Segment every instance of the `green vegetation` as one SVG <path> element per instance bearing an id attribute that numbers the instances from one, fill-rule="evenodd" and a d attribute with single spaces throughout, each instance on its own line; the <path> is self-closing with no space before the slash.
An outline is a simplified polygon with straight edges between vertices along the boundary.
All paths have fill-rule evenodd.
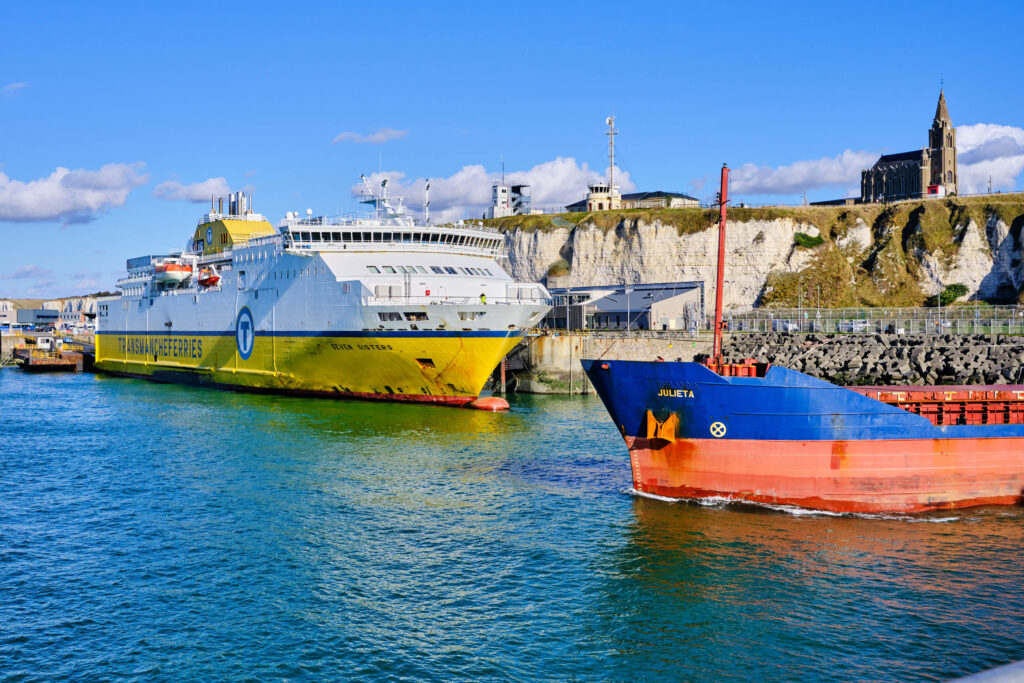
<path id="1" fill-rule="evenodd" d="M 794 233 L 794 242 L 799 246 L 805 248 L 813 248 L 819 246 L 824 243 L 824 239 L 820 234 L 816 236 L 812 236 L 806 233 L 800 232 Z"/>
<path id="2" fill-rule="evenodd" d="M 570 272 L 570 265 L 567 260 L 563 258 L 556 261 L 550 265 L 547 273 L 548 277 L 556 277 L 566 275 Z"/>
<path id="3" fill-rule="evenodd" d="M 928 298 L 925 303 L 926 306 L 934 307 L 939 305 L 944 306 L 950 306 L 958 299 L 966 295 L 969 290 L 965 285 L 958 283 L 946 287 L 941 293 Z"/>

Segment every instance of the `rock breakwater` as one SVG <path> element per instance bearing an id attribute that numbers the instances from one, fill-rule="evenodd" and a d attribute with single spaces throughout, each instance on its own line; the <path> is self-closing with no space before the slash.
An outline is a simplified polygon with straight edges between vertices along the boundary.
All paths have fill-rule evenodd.
<path id="1" fill-rule="evenodd" d="M 771 362 L 838 384 L 861 385 L 914 384 L 918 385 L 967 384 L 1024 384 L 1024 337 L 1003 335 L 965 335 L 943 334 L 900 335 L 884 334 L 862 335 L 761 333 L 730 335 L 725 339 L 724 352 L 731 363 L 750 357 Z"/>

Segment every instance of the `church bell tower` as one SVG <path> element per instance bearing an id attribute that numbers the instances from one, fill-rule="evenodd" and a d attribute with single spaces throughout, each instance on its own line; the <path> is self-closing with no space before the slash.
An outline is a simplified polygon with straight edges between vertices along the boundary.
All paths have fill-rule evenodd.
<path id="1" fill-rule="evenodd" d="M 943 91 L 941 90 L 934 119 L 929 134 L 929 146 L 931 165 L 931 178 L 930 185 L 944 186 L 946 195 L 957 194 L 958 180 L 956 141 L 956 131 L 952 124 Z"/>

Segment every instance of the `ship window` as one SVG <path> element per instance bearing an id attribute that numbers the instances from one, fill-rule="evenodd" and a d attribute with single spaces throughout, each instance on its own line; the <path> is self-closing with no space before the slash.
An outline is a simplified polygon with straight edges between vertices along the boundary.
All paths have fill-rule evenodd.
<path id="1" fill-rule="evenodd" d="M 404 315 L 406 320 L 415 321 L 425 321 L 429 318 L 426 312 L 405 312 Z"/>
<path id="2" fill-rule="evenodd" d="M 342 292 L 343 294 L 347 294 L 351 292 L 351 284 L 346 282 L 347 283 L 342 283 Z"/>
<path id="3" fill-rule="evenodd" d="M 427 271 L 425 267 L 421 266 L 416 266 L 416 269 L 420 272 L 418 273 L 427 274 Z"/>
<path id="4" fill-rule="evenodd" d="M 429 242 L 433 243 L 437 243 L 440 239 L 440 235 L 436 233 L 431 233 L 429 236 Z"/>
<path id="5" fill-rule="evenodd" d="M 351 241 L 352 235 L 352 233 L 348 232 L 342 232 L 344 233 L 340 233 L 341 237 L 340 239 L 343 241 Z"/>
<path id="6" fill-rule="evenodd" d="M 489 276 L 493 275 L 492 274 L 490 270 L 488 269 L 484 269 L 485 273 Z"/>
<path id="7" fill-rule="evenodd" d="M 444 274 L 444 269 L 440 267 L 434 266 L 432 266 L 431 269 L 434 273 L 439 274 Z"/>
<path id="8" fill-rule="evenodd" d="M 332 232 L 331 235 L 331 239 L 336 242 L 341 240 L 341 233 L 339 232 Z"/>
<path id="9" fill-rule="evenodd" d="M 403 233 L 402 234 L 402 240 L 404 243 L 408 243 L 412 241 L 412 234 L 407 232 Z"/>
<path id="10" fill-rule="evenodd" d="M 456 270 L 454 268 L 450 267 L 445 267 L 445 271 L 450 274 L 457 274 Z"/>
<path id="11" fill-rule="evenodd" d="M 299 237 L 300 241 L 310 241 L 310 233 L 308 232 L 300 232 Z"/>
<path id="12" fill-rule="evenodd" d="M 418 243 L 423 241 L 423 235 L 420 233 L 413 233 L 412 238 L 413 241 Z"/>
<path id="13" fill-rule="evenodd" d="M 486 312 L 480 311 L 460 311 L 459 314 L 461 320 L 475 320 L 484 317 L 486 314 Z"/>
<path id="14" fill-rule="evenodd" d="M 367 268 L 370 272 L 375 274 L 379 274 L 380 272 L 379 268 L 371 265 L 372 266 L 367 266 Z"/>
<path id="15" fill-rule="evenodd" d="M 382 233 L 378 232 L 374 232 L 373 234 L 372 232 L 372 241 L 377 242 L 378 242 L 382 241 Z"/>
<path id="16" fill-rule="evenodd" d="M 322 241 L 321 238 L 321 233 L 317 232 L 312 232 L 311 235 L 312 241 Z"/>
<path id="17" fill-rule="evenodd" d="M 378 315 L 380 320 L 385 322 L 400 321 L 402 320 L 402 315 L 398 312 L 379 312 Z"/>
<path id="18" fill-rule="evenodd" d="M 396 272 L 394 268 L 390 266 L 384 266 L 383 269 L 385 273 L 393 274 Z"/>

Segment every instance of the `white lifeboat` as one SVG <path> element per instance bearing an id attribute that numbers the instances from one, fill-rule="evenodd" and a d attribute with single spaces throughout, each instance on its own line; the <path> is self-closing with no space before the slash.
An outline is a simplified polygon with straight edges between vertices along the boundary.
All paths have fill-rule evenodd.
<path id="1" fill-rule="evenodd" d="M 168 262 L 155 265 L 155 272 L 154 279 L 159 282 L 170 283 L 181 283 L 189 280 L 192 276 L 192 266 L 178 263 Z"/>

